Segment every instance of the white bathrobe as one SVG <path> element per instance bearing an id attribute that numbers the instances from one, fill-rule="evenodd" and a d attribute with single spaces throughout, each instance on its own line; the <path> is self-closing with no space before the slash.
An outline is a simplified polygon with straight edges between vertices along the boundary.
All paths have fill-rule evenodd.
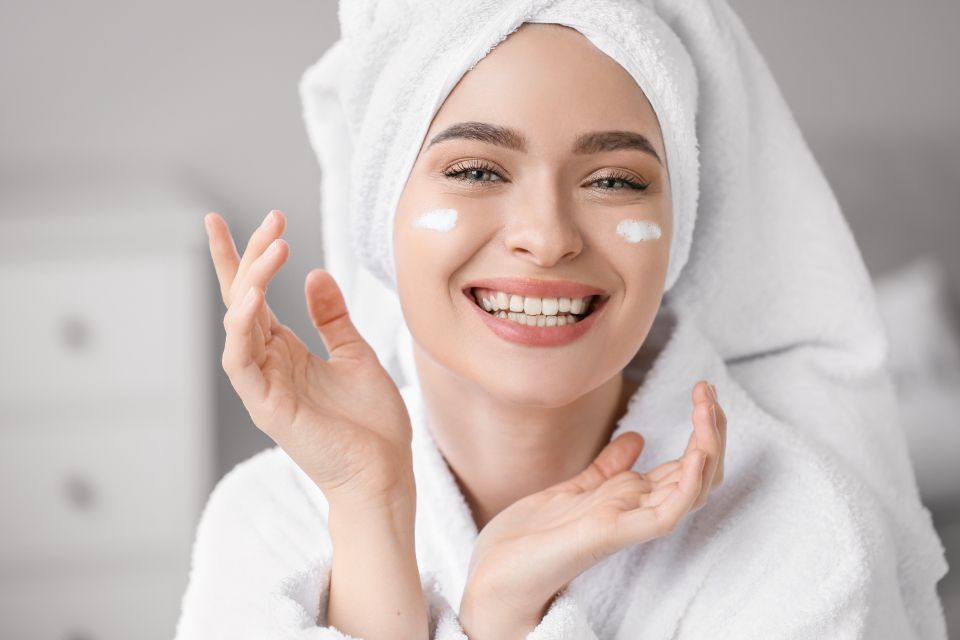
<path id="1" fill-rule="evenodd" d="M 681 320 L 630 403 L 613 436 L 630 429 L 643 433 L 647 443 L 634 468 L 643 471 L 682 454 L 691 430 L 690 386 L 701 377 L 714 380 L 729 421 L 724 480 L 703 508 L 685 517 L 672 533 L 612 555 L 571 582 L 526 640 L 661 639 L 879 639 L 946 638 L 944 616 L 933 583 L 921 593 L 902 593 L 892 535 L 871 492 L 818 444 L 760 409 L 728 374 L 723 363 L 696 327 Z M 175 640 L 258 639 L 297 640 L 350 638 L 325 622 L 332 549 L 326 525 L 328 507 L 323 495 L 282 449 L 272 447 L 239 464 L 222 479 L 210 497 L 197 532 L 192 569 Z M 413 454 L 417 486 L 416 553 L 430 608 L 430 634 L 436 640 L 466 639 L 456 615 L 466 582 L 468 564 L 477 531 L 468 507 L 430 433 L 418 388 L 413 384 L 402 389 L 414 427 Z M 946 571 L 943 549 L 930 524 L 930 512 L 921 509 L 930 566 L 917 568 L 942 576 Z"/>

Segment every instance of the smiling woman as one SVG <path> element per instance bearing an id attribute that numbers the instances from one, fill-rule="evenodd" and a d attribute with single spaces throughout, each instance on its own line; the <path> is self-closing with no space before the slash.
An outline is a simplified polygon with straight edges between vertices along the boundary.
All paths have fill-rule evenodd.
<path id="1" fill-rule="evenodd" d="M 386 638 L 580 640 L 607 638 L 944 638 L 943 613 L 934 587 L 947 568 L 900 439 L 883 359 L 884 340 L 862 264 L 835 200 L 755 47 L 723 0 L 586 0 L 433 2 L 353 0 L 340 6 L 342 37 L 304 76 L 301 86 L 307 127 L 322 167 L 325 267 L 307 274 L 306 306 L 330 356 L 322 360 L 272 314 L 264 290 L 287 258 L 284 214 L 272 211 L 240 256 L 220 215 L 207 216 L 210 245 L 226 309 L 223 366 L 256 425 L 278 443 L 230 472 L 212 493 L 198 530 L 177 638 Z"/>
<path id="2" fill-rule="evenodd" d="M 626 71 L 575 30 L 558 24 L 524 24 L 460 80 L 438 110 L 404 187 L 396 213 L 394 235 L 398 292 L 406 324 L 413 336 L 414 355 L 433 434 L 467 493 L 478 527 L 518 499 L 568 478 L 572 470 L 585 468 L 607 441 L 625 406 L 623 371 L 643 342 L 661 304 L 673 221 L 671 191 L 659 121 L 640 87 Z M 616 229 L 626 218 L 650 221 L 665 231 L 660 241 L 632 244 L 621 241 Z M 423 209 L 450 208 L 458 210 L 458 225 L 449 233 L 437 234 L 414 224 Z M 491 301 L 485 310 L 477 288 Z M 523 430 L 497 428 L 523 423 Z"/>

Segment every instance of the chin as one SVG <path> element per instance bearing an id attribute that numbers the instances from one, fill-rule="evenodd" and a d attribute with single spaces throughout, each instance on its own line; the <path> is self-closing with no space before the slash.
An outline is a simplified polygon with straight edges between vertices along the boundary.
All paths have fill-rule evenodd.
<path id="1" fill-rule="evenodd" d="M 549 408 L 569 405 L 603 382 L 582 376 L 584 369 L 579 367 L 552 367 L 550 372 L 544 372 L 542 363 L 531 371 L 524 367 L 510 367 L 510 371 L 471 371 L 469 375 L 477 385 L 481 387 L 490 395 L 503 401 L 517 405 Z"/>

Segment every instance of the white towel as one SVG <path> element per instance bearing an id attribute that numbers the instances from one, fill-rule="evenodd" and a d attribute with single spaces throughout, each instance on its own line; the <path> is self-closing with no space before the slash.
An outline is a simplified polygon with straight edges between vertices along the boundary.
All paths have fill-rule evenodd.
<path id="1" fill-rule="evenodd" d="M 670 247 L 678 270 L 658 321 L 671 335 L 617 428 L 643 432 L 647 444 L 635 468 L 642 470 L 682 453 L 689 431 L 689 388 L 702 376 L 716 382 L 729 421 L 725 479 L 706 505 L 666 537 L 620 551 L 573 581 L 529 639 L 620 638 L 946 638 L 945 621 L 935 585 L 947 570 L 943 548 L 919 496 L 884 361 L 886 346 L 869 279 L 839 207 L 760 54 L 732 9 L 722 0 L 352 1 L 341 5 L 342 38 L 304 76 L 301 86 L 308 132 L 321 164 L 326 264 L 344 290 L 353 319 L 404 391 L 415 427 L 414 458 L 418 488 L 417 553 L 430 603 L 433 638 L 462 638 L 456 616 L 475 530 L 468 508 L 433 443 L 423 415 L 407 330 L 392 286 L 389 224 L 397 190 L 376 177 L 388 167 L 405 167 L 450 83 L 523 21 L 557 21 L 577 29 L 627 69 L 656 68 L 654 58 L 623 59 L 651 44 L 641 36 L 666 26 L 673 35 L 659 51 L 668 71 L 639 82 L 648 95 L 665 95 L 668 76 L 677 88 L 675 104 L 662 100 L 665 136 L 675 136 L 674 154 L 684 149 L 682 95 L 695 96 L 697 161 L 676 160 L 672 182 L 699 170 L 697 185 L 679 191 L 696 199 L 695 210 L 678 209 L 678 225 L 691 224 L 691 245 Z M 216 487 L 201 521 L 177 638 L 344 638 L 325 624 L 325 593 L 329 555 L 323 496 L 279 449 L 241 464 Z M 684 56 L 691 63 L 697 86 L 684 92 Z M 380 144 L 389 128 L 399 129 L 390 146 Z"/>

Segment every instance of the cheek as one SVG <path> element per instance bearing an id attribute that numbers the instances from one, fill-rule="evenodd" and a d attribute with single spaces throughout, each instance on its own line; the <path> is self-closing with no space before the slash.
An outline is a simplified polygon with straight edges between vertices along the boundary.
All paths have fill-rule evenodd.
<path id="1" fill-rule="evenodd" d="M 647 220 L 631 219 L 624 219 L 616 226 L 616 233 L 628 243 L 635 244 L 642 242 L 651 242 L 660 240 L 663 234 L 660 225 L 655 222 Z"/>
<path id="2" fill-rule="evenodd" d="M 442 287 L 476 252 L 489 234 L 489 230 L 483 227 L 482 220 L 489 217 L 466 211 L 461 207 L 424 207 L 411 212 L 398 222 L 395 238 L 397 245 L 398 272 L 402 268 L 408 272 L 418 274 L 422 277 L 428 274 L 434 287 Z"/>
<path id="3" fill-rule="evenodd" d="M 420 214 L 413 220 L 413 227 L 416 229 L 426 229 L 441 232 L 447 232 L 452 230 L 456 227 L 459 215 L 457 209 L 433 209 Z"/>
<path id="4" fill-rule="evenodd" d="M 627 314 L 638 314 L 644 316 L 657 308 L 661 299 L 667 270 L 671 229 L 645 216 L 634 216 L 612 221 L 601 230 L 600 245 L 606 261 L 622 280 L 622 305 Z"/>
<path id="5" fill-rule="evenodd" d="M 441 318 L 441 310 L 453 294 L 460 295 L 452 285 L 457 272 L 468 262 L 482 244 L 485 230 L 478 227 L 479 222 L 477 216 L 469 216 L 462 208 L 442 207 L 422 207 L 406 212 L 398 218 L 394 238 L 396 245 L 397 274 L 401 289 L 401 299 L 414 316 L 421 310 L 428 310 L 433 317 Z M 410 317 L 410 321 L 419 323 L 423 318 Z"/>
<path id="6" fill-rule="evenodd" d="M 636 285 L 637 278 L 646 279 L 655 276 L 661 267 L 665 273 L 667 260 L 669 256 L 670 227 L 665 228 L 659 223 L 647 217 L 624 217 L 615 221 L 605 222 L 602 228 L 595 229 L 591 235 L 612 266 L 620 273 L 624 281 L 625 288 L 630 289 L 632 285 Z"/>

